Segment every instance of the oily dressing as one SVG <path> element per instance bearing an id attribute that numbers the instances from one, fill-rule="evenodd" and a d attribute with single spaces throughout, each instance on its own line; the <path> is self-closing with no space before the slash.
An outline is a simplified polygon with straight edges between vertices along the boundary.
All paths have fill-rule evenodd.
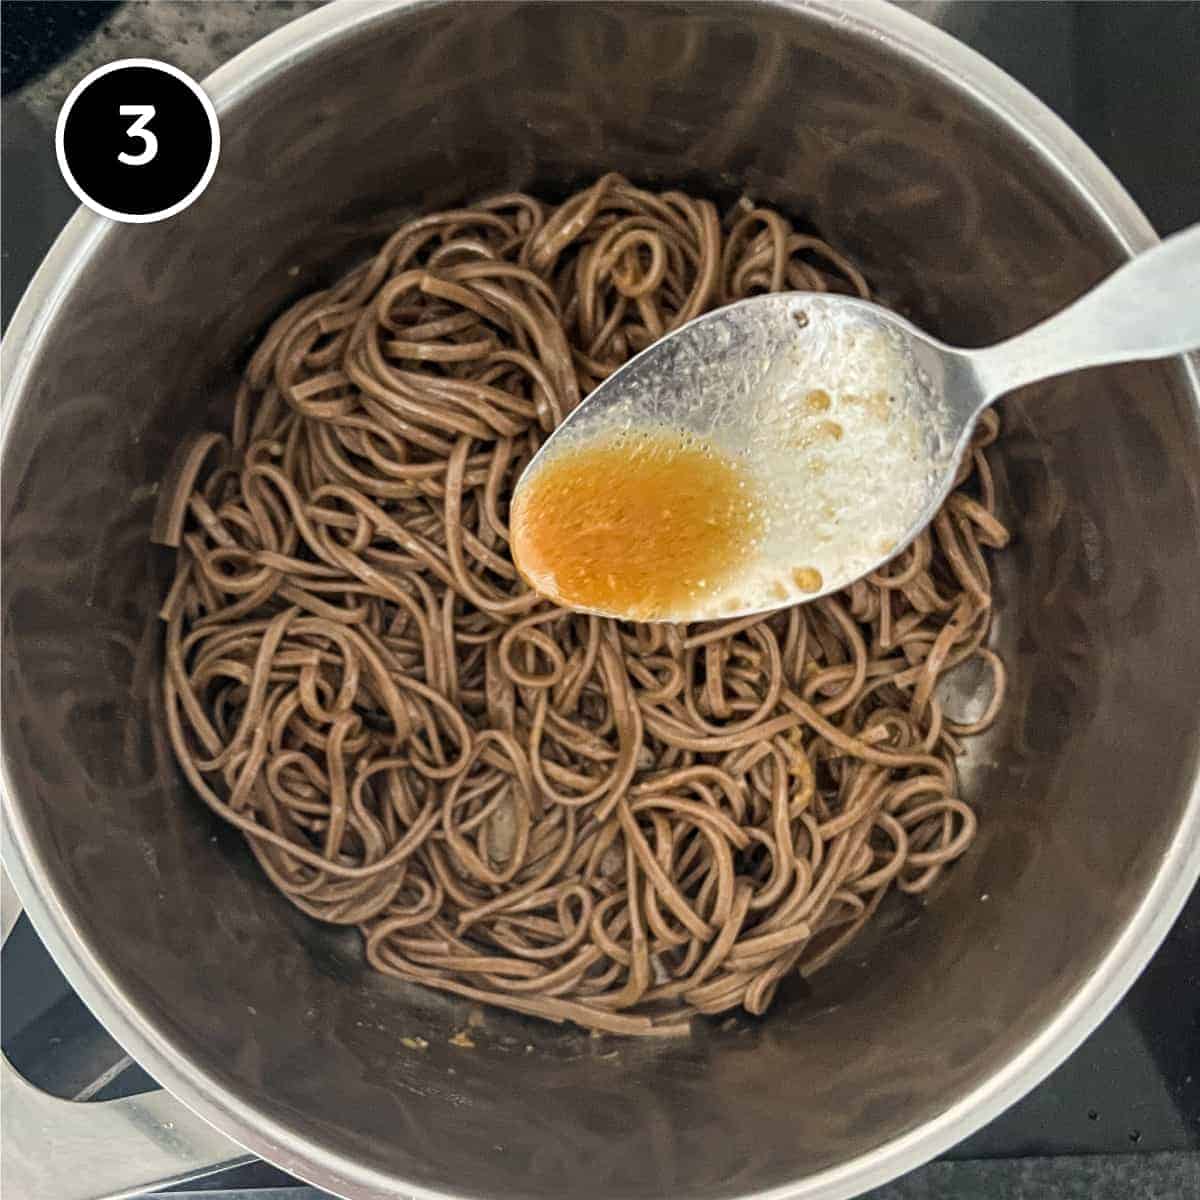
<path id="1" fill-rule="evenodd" d="M 512 509 L 511 534 L 514 561 L 533 588 L 564 606 L 652 621 L 677 613 L 700 610 L 743 572 L 757 554 L 767 519 L 763 497 L 742 463 L 703 440 L 671 430 L 648 430 L 615 436 L 565 451 L 546 462 L 517 490 Z"/>

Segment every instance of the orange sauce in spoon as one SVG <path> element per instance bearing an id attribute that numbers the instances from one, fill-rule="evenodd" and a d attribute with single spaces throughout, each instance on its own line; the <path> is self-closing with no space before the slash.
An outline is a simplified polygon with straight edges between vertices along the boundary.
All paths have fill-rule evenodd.
<path id="1" fill-rule="evenodd" d="M 511 549 L 517 569 L 536 590 L 558 604 L 641 620 L 668 619 L 706 605 L 708 599 L 726 588 L 755 556 L 765 521 L 748 474 L 736 459 L 694 436 L 652 429 L 628 433 L 559 452 L 522 480 L 513 499 L 510 522 Z"/>

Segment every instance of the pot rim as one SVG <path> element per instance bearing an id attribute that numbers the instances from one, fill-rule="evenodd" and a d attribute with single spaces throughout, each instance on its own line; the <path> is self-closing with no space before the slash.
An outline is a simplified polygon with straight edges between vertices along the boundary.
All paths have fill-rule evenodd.
<path id="1" fill-rule="evenodd" d="M 1191 794 L 1154 880 L 1103 958 L 1052 1019 L 1007 1063 L 932 1120 L 863 1154 L 797 1182 L 742 1195 L 743 1200 L 841 1200 L 880 1185 L 924 1163 L 977 1130 L 1023 1096 L 1065 1060 L 1111 1011 L 1160 945 L 1200 876 L 1200 767 L 1194 763 Z M 398 1186 L 416 1200 L 461 1200 L 458 1196 L 391 1177 L 317 1145 L 247 1104 L 202 1069 L 188 1063 L 155 1023 L 128 1006 L 120 983 L 93 953 L 59 894 L 46 883 L 48 875 L 17 801 L 6 761 L 0 761 L 3 860 L 36 930 L 72 987 L 121 1046 L 183 1104 L 253 1153 L 326 1190 L 367 1200 L 394 1196 Z M 1116 241 L 1132 254 L 1158 241 L 1150 222 L 1100 159 L 1059 117 L 999 67 L 952 36 L 883 0 L 756 0 L 759 7 L 785 10 L 818 22 L 848 27 L 885 41 L 905 55 L 927 63 L 966 94 L 972 104 L 992 112 L 1031 144 L 1041 161 L 1103 221 Z M 80 207 L 50 249 L 21 300 L 4 339 L 4 404 L 0 419 L 0 456 L 6 450 L 13 420 L 44 333 L 87 260 L 99 250 L 114 224 Z M 348 32 L 383 21 L 396 11 L 438 7 L 444 0 L 335 0 L 265 36 L 207 77 L 203 84 L 220 115 L 271 76 L 288 69 Z M 1184 357 L 1180 364 L 1200 412 L 1200 377 L 1195 360 Z"/>

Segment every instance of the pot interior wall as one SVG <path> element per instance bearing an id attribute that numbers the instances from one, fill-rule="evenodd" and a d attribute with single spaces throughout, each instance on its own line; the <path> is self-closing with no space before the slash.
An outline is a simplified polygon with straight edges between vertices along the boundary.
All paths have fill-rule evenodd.
<path id="1" fill-rule="evenodd" d="M 981 812 L 982 836 L 923 911 L 894 906 L 876 935 L 811 983 L 788 990 L 766 1020 L 714 1024 L 684 1043 L 624 1043 L 489 1012 L 472 1051 L 446 1044 L 465 1019 L 466 1006 L 366 972 L 355 932 L 315 925 L 274 893 L 238 840 L 189 795 L 166 746 L 158 690 L 160 634 L 155 618 L 168 555 L 146 541 L 156 485 L 173 445 L 187 431 L 227 419 L 238 372 L 263 324 L 293 298 L 331 279 L 408 214 L 516 186 L 556 194 L 608 170 L 729 200 L 744 192 L 806 218 L 863 263 L 884 296 L 948 339 L 978 344 L 1015 331 L 1080 293 L 1122 257 L 1103 220 L 1053 167 L 960 92 L 849 22 L 780 7 L 715 4 L 416 7 L 375 22 L 272 77 L 222 111 L 223 160 L 207 194 L 165 224 L 109 228 L 58 304 L 16 415 L 4 469 L 4 744 L 22 815 L 54 891 L 78 933 L 173 1050 L 253 1109 L 365 1170 L 467 1197 L 718 1197 L 786 1184 L 872 1149 L 945 1111 L 1028 1043 L 1093 969 L 1146 889 L 1179 822 L 1196 761 L 1200 647 L 1196 408 L 1178 365 L 1138 366 L 1076 376 L 1006 403 L 999 471 L 1017 544 L 997 561 L 1000 613 L 996 637 L 1012 676 L 1004 717 L 964 763 L 965 788 Z"/>

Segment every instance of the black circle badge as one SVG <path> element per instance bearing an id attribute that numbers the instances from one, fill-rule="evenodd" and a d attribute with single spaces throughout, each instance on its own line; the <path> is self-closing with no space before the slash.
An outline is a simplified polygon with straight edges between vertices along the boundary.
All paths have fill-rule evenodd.
<path id="1" fill-rule="evenodd" d="M 218 121 L 212 103 L 198 85 L 177 68 L 156 60 L 136 58 L 109 63 L 88 74 L 70 93 L 57 119 L 56 148 L 59 166 L 65 181 L 82 203 L 102 215 L 121 222 L 147 223 L 165 219 L 185 209 L 205 190 L 215 170 L 220 149 Z"/>

